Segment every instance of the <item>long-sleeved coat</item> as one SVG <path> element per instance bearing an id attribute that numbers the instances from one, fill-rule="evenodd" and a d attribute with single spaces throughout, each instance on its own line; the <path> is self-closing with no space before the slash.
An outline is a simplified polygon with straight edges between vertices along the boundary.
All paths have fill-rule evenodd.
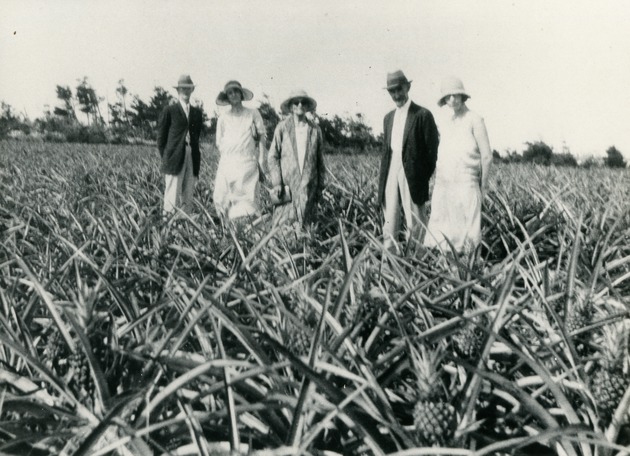
<path id="1" fill-rule="evenodd" d="M 200 155 L 199 140 L 202 124 L 202 114 L 200 109 L 190 105 L 189 116 L 187 120 L 184 110 L 179 102 L 167 106 L 162 112 L 158 122 L 158 136 L 157 140 L 158 148 L 162 161 L 161 170 L 164 174 L 177 175 L 181 170 L 184 164 L 185 156 L 185 146 L 187 133 L 190 133 L 190 143 L 193 166 L 193 175 L 198 178 L 200 166 Z"/>
<path id="2" fill-rule="evenodd" d="M 412 200 L 415 204 L 422 205 L 429 199 L 429 181 L 435 170 L 439 140 L 438 130 L 435 121 L 431 112 L 411 101 L 404 129 L 403 140 L 402 161 Z M 383 206 L 387 178 L 392 157 L 391 140 L 395 109 L 386 115 L 384 119 L 384 129 L 383 154 L 380 169 L 378 197 L 377 201 L 379 206 Z"/>
<path id="3" fill-rule="evenodd" d="M 271 182 L 274 187 L 281 184 L 288 185 L 292 193 L 292 203 L 274 207 L 273 223 L 277 224 L 298 221 L 305 225 L 315 221 L 318 201 L 324 188 L 325 168 L 323 156 L 323 142 L 321 129 L 315 124 L 308 120 L 307 144 L 303 168 L 300 172 L 296 140 L 295 122 L 292 115 L 277 125 L 270 148 L 267 161 Z"/>

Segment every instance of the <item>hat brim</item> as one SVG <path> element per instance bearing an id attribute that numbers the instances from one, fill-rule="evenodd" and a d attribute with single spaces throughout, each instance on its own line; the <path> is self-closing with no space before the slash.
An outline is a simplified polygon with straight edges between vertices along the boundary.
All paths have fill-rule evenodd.
<path id="1" fill-rule="evenodd" d="M 174 86 L 172 87 L 176 89 L 181 88 L 194 88 L 195 86 L 195 84 L 180 84 L 176 86 Z"/>
<path id="2" fill-rule="evenodd" d="M 402 81 L 398 82 L 395 84 L 389 85 L 383 88 L 385 90 L 390 90 L 400 86 L 404 84 L 411 84 L 412 80 L 408 80 L 406 81 Z"/>
<path id="3" fill-rule="evenodd" d="M 216 99 L 216 104 L 220 106 L 226 106 L 230 104 L 225 90 L 219 93 Z M 249 101 L 253 99 L 253 92 L 246 88 L 232 87 L 241 91 L 243 97 L 243 101 Z"/>
<path id="4" fill-rule="evenodd" d="M 308 99 L 308 107 L 306 110 L 307 112 L 311 112 L 315 110 L 317 106 L 317 102 L 312 98 L 308 96 L 294 96 L 284 101 L 281 105 L 281 110 L 284 115 L 291 113 L 291 107 L 292 101 L 297 98 Z"/>
<path id="5" fill-rule="evenodd" d="M 464 91 L 457 91 L 459 92 L 454 92 L 443 95 L 438 101 L 437 103 L 439 107 L 443 107 L 446 103 L 446 98 L 451 95 L 461 95 L 465 97 L 464 101 L 472 97 L 466 92 Z"/>

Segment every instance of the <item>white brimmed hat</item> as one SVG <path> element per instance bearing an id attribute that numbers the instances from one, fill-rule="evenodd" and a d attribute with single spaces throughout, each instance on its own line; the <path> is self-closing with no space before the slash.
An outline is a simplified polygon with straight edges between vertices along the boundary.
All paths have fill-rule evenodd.
<path id="1" fill-rule="evenodd" d="M 253 99 L 253 92 L 246 88 L 242 87 L 241 83 L 235 80 L 231 80 L 226 83 L 223 90 L 218 95 L 216 100 L 216 104 L 220 106 L 226 106 L 230 104 L 228 100 L 227 93 L 228 89 L 237 89 L 241 91 L 242 95 L 243 101 L 248 101 Z"/>
<path id="2" fill-rule="evenodd" d="M 448 77 L 443 80 L 441 84 L 441 95 L 438 101 L 438 106 L 442 107 L 446 102 L 445 98 L 450 95 L 463 95 L 465 99 L 470 98 L 470 96 L 467 91 L 466 91 L 462 82 L 459 78 L 455 77 Z"/>
<path id="3" fill-rule="evenodd" d="M 300 98 L 306 100 L 308 106 L 305 106 L 306 111 L 314 111 L 317 105 L 316 101 L 312 97 L 308 96 L 307 92 L 301 89 L 299 89 L 291 92 L 289 96 L 281 105 L 281 110 L 285 115 L 291 112 L 290 107 L 294 99 Z"/>

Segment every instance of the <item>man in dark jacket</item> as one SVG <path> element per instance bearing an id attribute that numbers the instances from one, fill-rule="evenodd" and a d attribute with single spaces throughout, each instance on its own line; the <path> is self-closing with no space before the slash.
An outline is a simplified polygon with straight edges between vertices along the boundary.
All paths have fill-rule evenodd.
<path id="1" fill-rule="evenodd" d="M 192 207 L 194 188 L 199 175 L 200 161 L 199 139 L 202 125 L 202 114 L 200 109 L 190 105 L 190 97 L 195 87 L 189 75 L 182 75 L 179 79 L 176 87 L 178 94 L 178 101 L 166 107 L 159 117 L 157 145 L 162 161 L 161 170 L 165 175 L 164 213 L 168 214 L 176 208 L 180 208 L 184 211 L 189 211 Z"/>
<path id="2" fill-rule="evenodd" d="M 429 198 L 429 181 L 435 169 L 439 139 L 437 127 L 430 111 L 412 102 L 409 98 L 410 82 L 401 70 L 387 74 L 387 89 L 396 105 L 396 109 L 388 113 L 384 119 L 384 130 L 383 155 L 380 169 L 378 203 L 384 210 L 384 221 L 383 230 L 385 247 L 389 249 L 395 248 L 400 226 L 401 208 L 404 213 L 407 229 L 405 234 L 406 240 L 410 239 L 412 229 L 418 236 L 417 242 L 422 242 L 427 218 L 424 205 Z"/>

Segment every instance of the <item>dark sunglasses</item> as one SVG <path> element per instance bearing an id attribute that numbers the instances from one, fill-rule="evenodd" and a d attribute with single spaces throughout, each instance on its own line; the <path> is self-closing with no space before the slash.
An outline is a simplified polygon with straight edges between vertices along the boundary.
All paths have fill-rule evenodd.
<path id="1" fill-rule="evenodd" d="M 309 103 L 308 99 L 298 98 L 292 101 L 292 104 L 296 106 L 301 103 L 303 107 L 304 106 L 307 106 Z"/>

